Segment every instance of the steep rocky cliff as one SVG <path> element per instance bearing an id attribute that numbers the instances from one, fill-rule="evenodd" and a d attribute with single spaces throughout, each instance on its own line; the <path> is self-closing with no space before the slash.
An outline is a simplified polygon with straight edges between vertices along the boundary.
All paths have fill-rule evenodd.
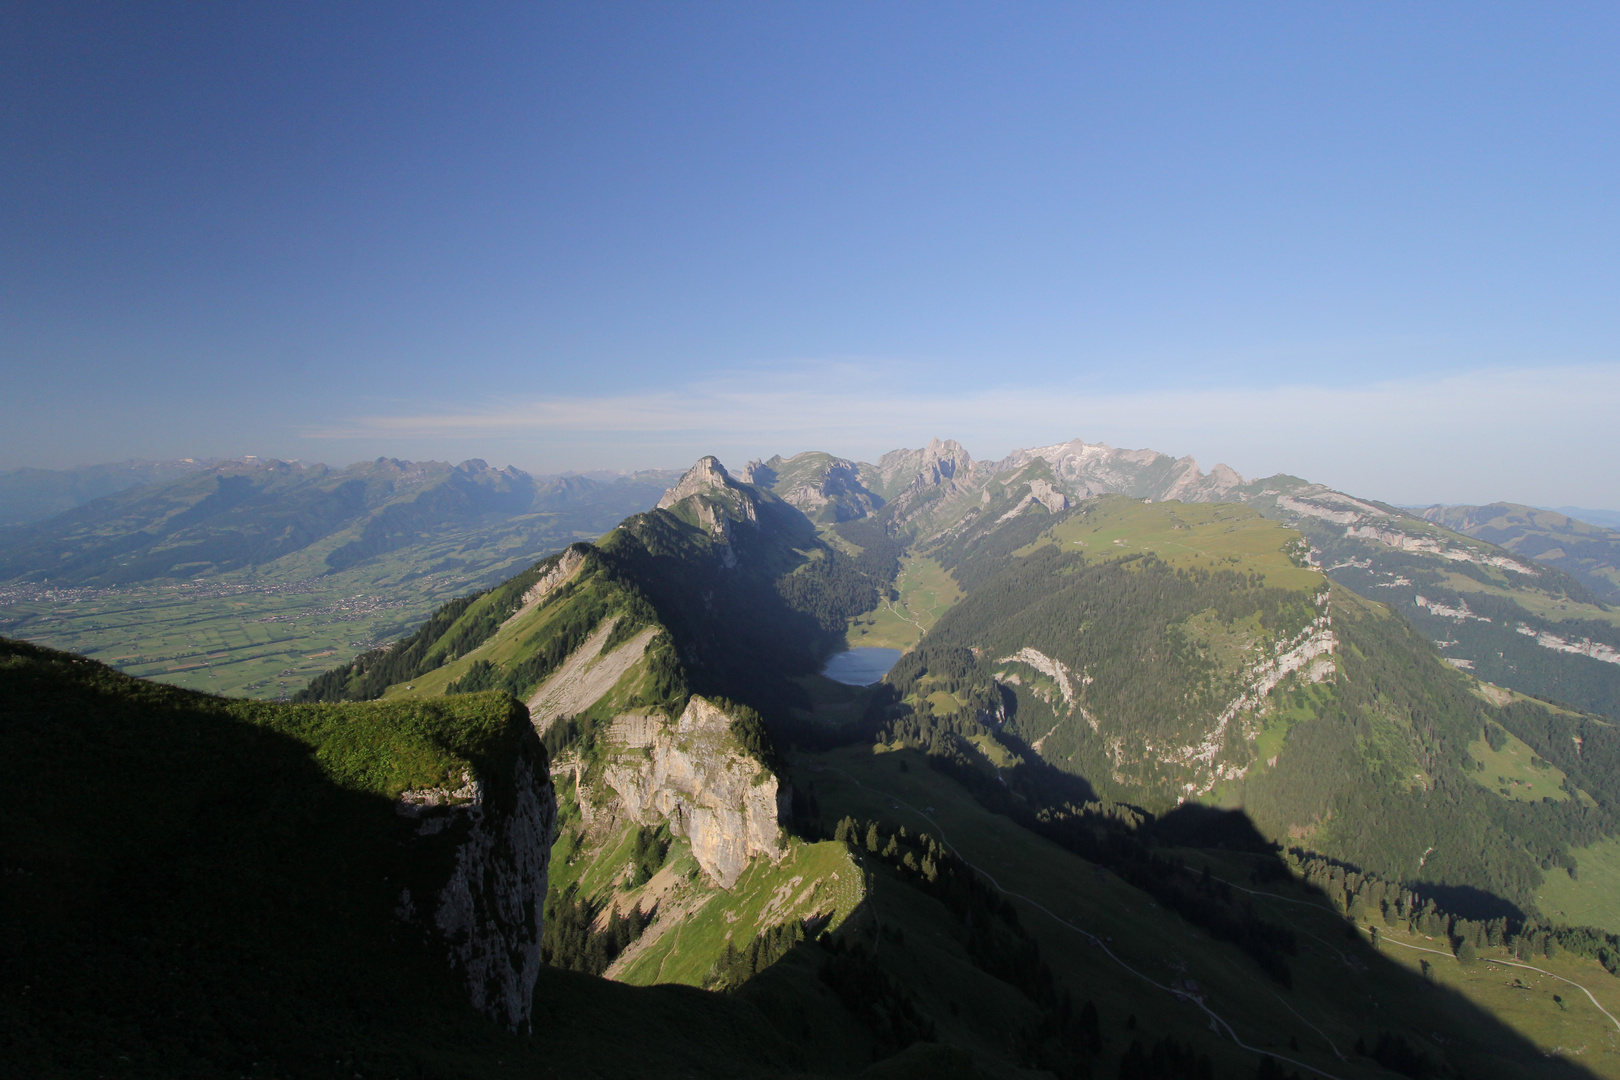
<path id="1" fill-rule="evenodd" d="M 540 945 L 556 808 L 545 752 L 521 705 L 503 693 L 469 694 L 423 701 L 299 705 L 235 700 L 141 682 L 84 659 L 0 638 L 0 770 L 17 802 L 0 823 L 7 872 L 0 905 L 7 913 L 0 957 L 9 985 L 33 988 L 22 1023 L 3 1024 L 7 1075 L 320 1075 L 338 1059 L 369 1076 L 434 1074 L 423 1062 L 455 1057 L 481 1076 L 492 1039 L 503 1047 L 488 1056 L 511 1058 L 509 1032 L 527 1028 L 541 972 Z M 75 1046 L 74 1068 L 59 1066 L 63 1045 Z"/>
<path id="2" fill-rule="evenodd" d="M 426 912 L 421 912 L 408 887 L 402 888 L 396 913 L 404 922 L 425 924 L 439 940 L 451 965 L 463 976 L 473 1007 L 514 1030 L 530 1021 L 534 985 L 539 972 L 544 904 L 557 811 L 555 795 L 538 739 L 524 739 L 505 776 L 487 780 L 464 770 L 460 789 L 419 789 L 403 792 L 396 803 L 396 814 L 419 821 L 416 834 L 424 837 L 447 833 L 455 843 L 453 867 L 445 883 L 429 896 Z"/>
<path id="3" fill-rule="evenodd" d="M 679 718 L 672 722 L 657 714 L 624 714 L 614 721 L 610 736 L 613 749 L 588 812 L 596 819 L 630 820 L 647 826 L 666 822 L 672 834 L 686 838 L 703 872 L 724 889 L 732 886 L 754 856 L 779 858 L 783 852 L 778 826 L 779 802 L 785 795 L 774 775 L 743 748 L 732 732 L 732 718 L 705 699 L 694 695 Z"/>

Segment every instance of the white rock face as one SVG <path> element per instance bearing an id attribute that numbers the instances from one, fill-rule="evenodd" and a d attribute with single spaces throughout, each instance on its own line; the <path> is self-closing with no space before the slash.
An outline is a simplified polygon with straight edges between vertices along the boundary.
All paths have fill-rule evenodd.
<path id="1" fill-rule="evenodd" d="M 863 467 L 861 478 L 866 487 L 879 491 L 891 499 L 906 491 L 920 490 L 966 480 L 974 469 L 974 462 L 965 449 L 955 440 L 940 440 L 936 438 L 919 450 L 902 449 L 883 454 L 876 466 Z"/>
<path id="2" fill-rule="evenodd" d="M 814 519 L 823 518 L 829 511 L 839 520 L 865 517 L 882 504 L 883 499 L 867 489 L 860 479 L 860 466 L 853 461 L 813 452 L 807 452 L 790 459 L 773 458 L 770 462 L 761 464 L 751 463 L 743 475 L 746 482 L 758 483 L 767 477 L 778 477 L 771 489 L 783 500 Z"/>
<path id="3" fill-rule="evenodd" d="M 1057 683 L 1065 703 L 1072 714 L 1075 704 L 1075 695 L 1068 668 L 1059 660 L 1050 657 L 1031 647 L 1024 647 L 1012 655 L 999 659 L 997 663 L 1023 663 L 1048 676 Z M 1016 685 L 1016 675 L 1011 680 Z"/>
<path id="4" fill-rule="evenodd" d="M 607 619 L 535 690 L 527 704 L 535 730 L 543 736 L 557 717 L 582 712 L 606 694 L 643 656 L 660 631 L 654 627 L 645 628 L 604 656 L 601 650 L 619 622 L 616 616 Z"/>
<path id="5" fill-rule="evenodd" d="M 1401 550 L 1432 554 L 1451 561 L 1493 566 L 1528 576 L 1539 576 L 1536 569 L 1505 557 L 1443 545 L 1439 540 L 1426 536 L 1415 536 L 1402 532 L 1365 525 L 1346 528 L 1345 537 L 1366 539 Z"/>
<path id="6" fill-rule="evenodd" d="M 704 699 L 693 695 L 681 716 L 672 724 L 661 716 L 633 715 L 616 719 L 610 737 L 626 750 L 606 767 L 603 779 L 615 798 L 602 810 L 647 825 L 666 820 L 672 832 L 687 838 L 703 871 L 724 889 L 732 886 L 753 857 L 762 855 L 775 859 L 784 853 L 778 840 L 779 786 L 776 777 L 740 748 L 730 731 L 731 718 Z"/>
<path id="7" fill-rule="evenodd" d="M 1324 612 L 1291 639 L 1276 642 L 1268 655 L 1263 655 L 1251 665 L 1241 691 L 1223 710 L 1200 743 L 1168 750 L 1165 757 L 1208 770 L 1202 779 L 1184 784 L 1186 795 L 1208 794 L 1220 780 L 1242 778 L 1250 767 L 1217 762 L 1234 722 L 1247 715 L 1250 719 L 1271 692 L 1288 676 L 1297 673 L 1308 683 L 1321 683 L 1337 670 L 1332 657 L 1337 643 L 1331 625 L 1331 615 L 1327 609 L 1327 594 L 1325 590 L 1318 595 L 1317 602 Z M 1252 743 L 1257 733 L 1246 724 L 1241 736 Z"/>
<path id="8" fill-rule="evenodd" d="M 1437 601 L 1432 601 L 1421 595 L 1415 595 L 1415 605 L 1426 610 L 1437 616 L 1451 618 L 1459 622 L 1470 619 L 1486 622 L 1491 622 L 1491 618 L 1476 615 L 1468 607 L 1466 600 L 1459 600 L 1460 607 L 1451 607 Z"/>
<path id="9" fill-rule="evenodd" d="M 666 491 L 657 505 L 659 509 L 669 509 L 681 501 L 695 494 L 708 493 L 726 489 L 730 482 L 730 477 L 717 458 L 711 455 L 703 457 L 688 470 L 676 484 Z"/>
<path id="10" fill-rule="evenodd" d="M 533 990 L 539 972 L 544 907 L 557 806 L 550 777 L 521 755 L 514 764 L 513 791 L 510 807 L 490 806 L 485 782 L 464 775 L 464 786 L 456 791 L 425 790 L 404 793 L 395 808 L 402 816 L 424 818 L 417 833 L 430 836 L 465 821 L 465 833 L 456 850 L 454 870 L 434 899 L 430 920 L 444 940 L 452 967 L 464 976 L 473 1006 L 514 1031 L 530 1021 Z M 414 920 L 416 907 L 408 892 L 403 892 L 397 909 L 401 919 Z M 448 807 L 448 812 L 427 816 L 429 807 Z"/>
<path id="11" fill-rule="evenodd" d="M 1282 495 L 1276 499 L 1276 504 L 1279 509 L 1324 520 L 1336 524 L 1349 525 L 1361 520 L 1362 515 L 1354 510 L 1333 510 Z"/>
<path id="12" fill-rule="evenodd" d="M 583 564 L 585 559 L 583 549 L 571 546 L 564 551 L 556 564 L 541 576 L 539 580 L 526 591 L 522 599 L 520 608 L 505 620 L 503 626 L 523 617 L 532 611 L 551 593 L 574 576 Z"/>
<path id="13" fill-rule="evenodd" d="M 1037 478 L 1029 481 L 1030 490 L 1013 508 L 1002 515 L 999 521 L 1005 521 L 1017 516 L 1033 505 L 1038 503 L 1054 514 L 1068 508 L 1070 504 L 1067 496 L 1044 479 Z"/>
<path id="14" fill-rule="evenodd" d="M 1620 652 L 1606 643 L 1586 638 L 1577 640 L 1564 638 L 1544 631 L 1539 632 L 1530 626 L 1521 623 L 1515 628 L 1518 633 L 1535 638 L 1538 645 L 1555 651 L 1587 656 L 1596 660 L 1613 664 L 1620 664 Z"/>
<path id="15" fill-rule="evenodd" d="M 1127 450 L 1076 439 L 1069 442 L 1015 451 L 1003 460 L 986 467 L 993 474 L 1024 466 L 1037 459 L 1044 459 L 1068 494 L 1080 500 L 1109 492 L 1159 500 L 1220 501 L 1245 480 L 1227 465 L 1218 465 L 1206 476 L 1191 456 L 1176 460 L 1151 449 Z"/>

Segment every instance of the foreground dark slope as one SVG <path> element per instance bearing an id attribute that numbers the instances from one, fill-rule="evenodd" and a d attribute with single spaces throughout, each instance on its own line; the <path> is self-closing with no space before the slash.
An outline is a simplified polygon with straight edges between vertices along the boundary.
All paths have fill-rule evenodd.
<path id="1" fill-rule="evenodd" d="M 0 638 L 0 780 L 7 792 L 0 830 L 5 872 L 0 884 L 0 1068 L 7 1076 L 314 1076 L 757 1075 L 799 1060 L 750 1007 L 724 998 L 666 989 L 637 990 L 549 969 L 538 972 L 532 1022 L 515 1033 L 472 1008 L 463 973 L 450 967 L 430 928 L 400 918 L 401 887 L 411 886 L 423 907 L 454 862 L 457 826 L 426 837 L 394 808 L 401 791 L 457 782 L 464 772 L 485 780 L 490 815 L 516 795 L 499 782 L 519 760 L 544 760 L 521 707 L 499 693 L 409 705 L 285 706 L 224 700 L 133 680 L 89 661 Z"/>

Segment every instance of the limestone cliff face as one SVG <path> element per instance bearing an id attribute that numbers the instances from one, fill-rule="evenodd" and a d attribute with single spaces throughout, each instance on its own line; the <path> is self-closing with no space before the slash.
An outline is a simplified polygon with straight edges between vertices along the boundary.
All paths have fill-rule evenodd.
<path id="1" fill-rule="evenodd" d="M 784 795 L 775 776 L 741 748 L 730 730 L 731 718 L 704 699 L 693 695 L 681 716 L 672 723 L 662 716 L 631 714 L 616 719 L 610 738 L 621 750 L 604 769 L 607 803 L 594 811 L 649 824 L 665 820 L 674 834 L 686 837 L 702 870 L 721 887 L 730 889 L 752 858 L 763 855 L 775 859 L 784 853 L 778 839 L 779 799 Z"/>
<path id="2" fill-rule="evenodd" d="M 403 792 L 396 804 L 396 813 L 419 821 L 416 832 L 420 837 L 443 837 L 454 844 L 453 867 L 447 880 L 427 897 L 427 911 L 420 911 L 408 888 L 402 891 L 396 914 L 404 921 L 422 925 L 446 950 L 448 962 L 464 978 L 473 1007 L 515 1031 L 530 1021 L 533 989 L 539 973 L 544 904 L 556 817 L 555 795 L 538 739 L 530 737 L 512 764 L 510 776 L 485 778 L 463 773 L 463 785 L 455 790 L 433 789 Z"/>

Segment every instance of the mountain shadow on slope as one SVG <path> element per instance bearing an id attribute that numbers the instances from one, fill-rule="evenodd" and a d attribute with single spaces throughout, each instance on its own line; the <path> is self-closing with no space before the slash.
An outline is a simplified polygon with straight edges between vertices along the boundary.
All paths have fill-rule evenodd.
<path id="1" fill-rule="evenodd" d="M 1340 863 L 1279 853 L 1237 812 L 1216 811 L 1174 821 L 1174 831 L 1158 831 L 1152 819 L 1028 816 L 1021 824 L 1068 850 L 1047 856 L 1058 864 L 1078 854 L 1098 871 L 1082 873 L 1140 935 L 1105 942 L 1133 965 L 1156 969 L 1178 934 L 1234 945 L 1242 957 L 1200 944 L 1179 971 L 1213 986 L 1184 982 L 1144 989 L 1139 976 L 1099 952 L 1101 928 L 1073 915 L 1056 894 L 1037 897 L 1062 919 L 979 877 L 980 887 L 1016 906 L 1015 921 L 1026 928 L 1056 999 L 1094 997 L 1101 1011 L 1099 1056 L 1067 1058 L 1074 1075 L 1113 1076 L 1132 1042 L 1172 1038 L 1193 1057 L 1208 1055 L 1218 1076 L 1253 1076 L 1263 1053 L 1299 1057 L 1298 1041 L 1315 1043 L 1321 1065 L 1334 1076 L 1373 1074 L 1401 1058 L 1424 1076 L 1577 1077 L 1591 1075 L 1576 1062 L 1550 1055 L 1454 990 L 1385 955 L 1399 946 L 1370 940 L 1366 925 L 1385 926 L 1366 903 L 1385 884 Z M 924 874 L 934 838 L 906 832 L 894 815 L 873 820 L 842 819 L 837 827 L 873 869 L 881 926 L 847 922 L 850 940 L 864 943 L 881 968 L 915 973 L 922 956 L 907 947 L 917 926 L 898 924 L 899 901 L 885 891 L 889 867 L 909 860 Z M 1400 890 L 1401 917 L 1435 940 L 1417 944 L 1444 952 L 1456 947 L 1462 960 L 1429 958 L 1435 965 L 1468 961 L 1462 942 L 1479 939 L 1482 964 L 1487 946 L 1505 944 L 1530 963 L 1541 932 L 1531 925 L 1502 939 L 1502 928 L 1445 914 L 1407 890 Z M 1082 866 L 1013 866 L 1020 846 L 958 806 L 949 835 L 962 856 L 1006 881 L 1008 875 L 1064 881 Z M 880 754 L 858 772 L 863 806 L 889 803 L 883 780 L 897 757 L 923 769 L 916 750 Z M 1186 1004 L 1189 995 L 1203 995 L 1216 1013 L 1237 1021 L 1240 1037 L 1262 1049 L 1248 1052 L 1208 1033 L 1209 1016 Z M 912 981 L 923 1016 L 946 1038 L 960 1022 L 937 991 L 925 993 Z M 823 812 L 839 814 L 842 796 L 823 785 Z M 935 779 L 926 790 L 942 808 L 955 803 Z M 1128 1016 L 1115 995 L 1150 995 Z M 1337 1068 L 1321 1043 L 1328 1030 L 1346 1067 Z M 768 987 L 775 976 L 768 969 L 745 987 Z M 943 972 L 923 976 L 930 988 L 948 982 Z M 1411 1050 L 1410 1058 L 1379 1051 L 1402 1044 Z M 1051 1063 L 1023 1057 L 1023 1066 L 1055 1069 Z M 1226 846 L 1202 847 L 1181 842 L 1212 839 Z M 1312 1016 L 1313 1028 L 1297 1023 L 1300 1014 Z M 1019 977 L 1003 973 L 1010 985 L 1024 986 Z M 1363 925 L 1352 935 L 1346 917 Z M 1122 894 L 1114 878 L 1134 891 Z M 1019 1047 L 1027 1028 L 1010 1042 Z M 1369 994 L 1383 1007 L 1369 1008 Z"/>
<path id="2" fill-rule="evenodd" d="M 1155 843 L 1168 847 L 1196 847 L 1262 854 L 1268 854 L 1278 850 L 1278 845 L 1263 836 L 1246 813 L 1239 810 L 1226 809 L 1188 802 L 1153 820 L 1146 831 Z"/>

